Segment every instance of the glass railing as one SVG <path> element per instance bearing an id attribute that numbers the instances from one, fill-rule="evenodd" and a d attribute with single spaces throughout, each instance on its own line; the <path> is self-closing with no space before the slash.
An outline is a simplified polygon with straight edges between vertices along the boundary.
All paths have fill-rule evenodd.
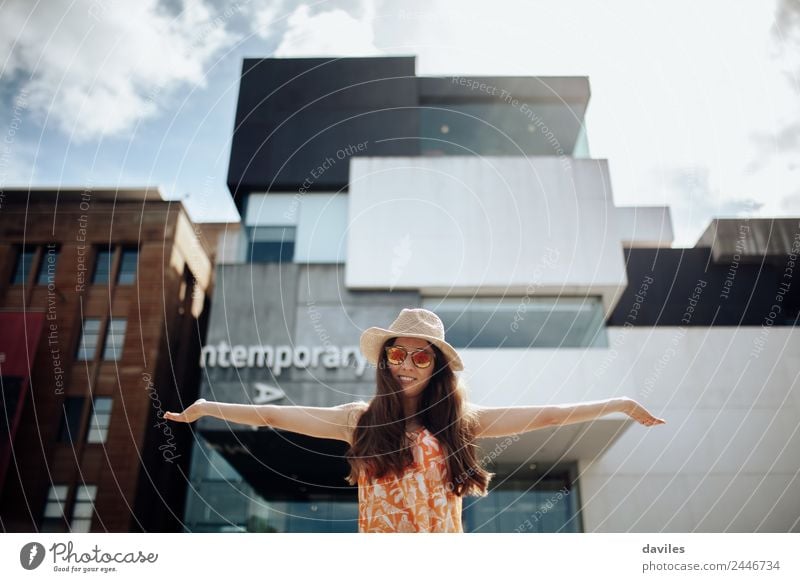
<path id="1" fill-rule="evenodd" d="M 427 298 L 422 306 L 433 311 L 443 320 L 447 341 L 457 348 L 545 348 L 568 347 L 608 347 L 608 340 L 605 330 L 602 304 L 599 297 L 537 297 L 526 296 L 498 298 Z"/>

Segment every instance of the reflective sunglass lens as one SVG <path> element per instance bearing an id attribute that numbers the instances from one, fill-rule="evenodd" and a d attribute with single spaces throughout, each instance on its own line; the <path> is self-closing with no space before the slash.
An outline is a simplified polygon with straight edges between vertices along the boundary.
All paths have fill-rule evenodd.
<path id="1" fill-rule="evenodd" d="M 431 356 L 426 352 L 417 352 L 412 356 L 412 360 L 416 366 L 423 368 L 427 367 L 431 364 L 432 360 Z"/>
<path id="2" fill-rule="evenodd" d="M 387 351 L 387 358 L 389 362 L 394 365 L 402 364 L 405 359 L 406 355 L 406 351 L 396 348 L 388 348 Z"/>
<path id="3" fill-rule="evenodd" d="M 386 347 L 387 361 L 392 365 L 402 365 L 408 355 L 408 351 L 401 347 Z M 433 361 L 433 357 L 430 353 L 423 351 L 416 351 L 412 353 L 412 361 L 417 368 L 425 368 L 431 365 Z"/>

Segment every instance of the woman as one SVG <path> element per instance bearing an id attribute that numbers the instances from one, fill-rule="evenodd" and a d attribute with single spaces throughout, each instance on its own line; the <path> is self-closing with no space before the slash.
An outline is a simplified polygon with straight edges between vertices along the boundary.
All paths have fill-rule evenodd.
<path id="1" fill-rule="evenodd" d="M 356 402 L 330 407 L 225 404 L 199 400 L 181 413 L 166 412 L 164 418 L 180 422 L 192 422 L 203 416 L 211 416 L 232 422 L 287 430 L 317 437 L 342 440 L 351 445 L 346 456 L 351 468 L 347 481 L 359 487 L 359 532 L 463 532 L 461 521 L 462 496 L 467 495 L 486 495 L 491 476 L 478 462 L 475 438 L 509 436 L 548 427 L 589 421 L 611 412 L 624 412 L 647 427 L 666 422 L 652 415 L 635 401 L 625 397 L 565 406 L 523 406 L 487 408 L 467 403 L 464 388 L 454 373 L 464 368 L 456 350 L 445 341 L 443 323 L 433 312 L 423 309 L 403 309 L 388 329 L 371 327 L 361 335 L 360 348 L 367 360 L 378 368 L 376 393 L 370 402 Z"/>

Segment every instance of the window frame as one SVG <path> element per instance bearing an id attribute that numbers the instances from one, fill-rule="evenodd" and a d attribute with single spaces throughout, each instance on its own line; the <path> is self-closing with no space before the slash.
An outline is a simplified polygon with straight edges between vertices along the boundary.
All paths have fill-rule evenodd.
<path id="1" fill-rule="evenodd" d="M 78 342 L 74 357 L 75 361 L 88 362 L 96 361 L 98 356 L 103 334 L 103 326 L 104 318 L 100 317 L 85 317 L 80 323 L 80 333 L 78 338 Z M 89 321 L 98 323 L 96 337 L 97 339 L 94 345 L 94 351 L 90 354 L 85 354 L 85 358 L 80 355 L 85 352 L 84 347 L 84 339 L 86 335 L 86 325 Z"/>
<path id="2" fill-rule="evenodd" d="M 448 340 L 457 349 L 524 349 L 605 348 L 608 344 L 602 299 L 599 295 L 576 296 L 547 294 L 541 295 L 475 296 L 471 297 L 451 296 L 446 297 L 426 296 L 422 297 L 422 307 L 436 312 L 443 320 Z M 538 329 L 536 336 L 529 342 L 531 332 L 524 327 L 530 326 L 536 312 L 546 311 L 546 316 Z M 587 313 L 589 318 L 585 321 L 585 329 L 577 325 L 578 313 Z M 565 312 L 572 320 L 568 328 L 561 326 L 559 320 Z M 494 336 L 495 332 L 499 333 L 497 342 L 486 342 Z M 547 340 L 554 335 L 560 338 L 558 343 Z M 464 337 L 470 337 L 469 341 L 464 341 Z M 486 327 L 491 323 L 493 327 Z"/>
<path id="3" fill-rule="evenodd" d="M 113 411 L 113 398 L 109 396 L 96 396 L 91 403 L 91 414 L 86 436 L 86 444 L 106 444 Z M 103 403 L 102 409 L 97 408 L 98 403 Z M 106 402 L 108 406 L 106 410 Z"/>
<path id="4" fill-rule="evenodd" d="M 119 257 L 114 280 L 116 285 L 126 286 L 129 285 L 135 285 L 138 279 L 140 251 L 138 246 L 132 245 L 119 245 Z M 135 268 L 130 279 L 131 280 L 123 280 L 123 276 L 127 277 L 130 273 L 124 272 L 123 268 L 125 265 L 125 255 L 135 254 Z"/>
<path id="5" fill-rule="evenodd" d="M 116 248 L 112 246 L 110 249 L 105 245 L 95 245 L 94 263 L 90 280 L 90 285 L 109 285 L 113 279 L 113 275 L 115 270 L 116 260 Z M 109 254 L 108 268 L 105 281 L 97 281 L 96 279 L 99 265 L 101 264 L 101 256 L 104 252 Z"/>
<path id="6" fill-rule="evenodd" d="M 247 234 L 246 245 L 246 262 L 262 264 L 271 263 L 290 263 L 294 262 L 296 252 L 298 228 L 296 225 L 279 225 L 260 224 L 256 225 L 251 225 L 246 227 Z M 262 259 L 254 260 L 254 250 L 258 244 L 270 245 L 270 248 L 278 248 L 277 260 L 273 259 L 267 260 Z M 259 230 L 267 232 L 274 231 L 282 231 L 282 236 L 278 241 L 266 235 L 268 240 L 257 240 Z M 287 233 L 291 232 L 291 239 L 286 238 Z"/>
<path id="7" fill-rule="evenodd" d="M 117 317 L 109 316 L 105 323 L 105 330 L 102 349 L 99 355 L 102 361 L 120 361 L 123 357 L 124 344 L 127 331 L 127 317 Z M 115 325 L 121 324 L 121 333 L 117 333 L 119 330 L 114 329 Z M 119 344 L 116 343 L 118 340 L 113 338 L 119 338 Z"/>
<path id="8" fill-rule="evenodd" d="M 39 245 L 15 244 L 16 254 L 14 264 L 11 271 L 11 275 L 8 282 L 9 286 L 29 286 L 33 278 L 34 270 L 38 275 L 38 269 L 34 269 L 37 263 L 37 259 L 39 252 Z M 22 263 L 23 256 L 29 253 L 31 256 L 27 272 L 24 272 L 24 276 L 22 280 L 17 283 L 17 275 Z"/>
<path id="9" fill-rule="evenodd" d="M 91 525 L 95 512 L 95 507 L 98 489 L 96 484 L 80 483 L 76 485 L 75 497 L 73 502 L 70 520 L 70 533 L 87 533 L 91 531 Z"/>
<path id="10" fill-rule="evenodd" d="M 41 515 L 40 526 L 40 530 L 46 533 L 63 531 L 63 524 L 66 522 L 65 511 L 69 497 L 69 484 L 61 483 L 50 485 L 45 498 L 45 503 Z M 59 499 L 59 491 L 63 491 L 63 495 Z"/>
<path id="11" fill-rule="evenodd" d="M 52 244 L 54 248 L 54 255 L 53 278 L 52 283 L 55 284 L 58 263 L 61 253 L 61 245 L 53 243 L 48 243 L 38 246 L 38 259 L 36 267 L 36 274 L 34 275 L 33 284 L 40 286 L 47 286 L 51 283 L 47 279 L 47 258 L 49 254 L 49 247 Z M 41 281 L 44 276 L 45 280 Z"/>

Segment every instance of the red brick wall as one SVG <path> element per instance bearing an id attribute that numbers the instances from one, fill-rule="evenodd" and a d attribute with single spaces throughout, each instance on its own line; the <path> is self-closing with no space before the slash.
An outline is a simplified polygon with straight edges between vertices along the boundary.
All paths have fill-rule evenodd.
<path id="1" fill-rule="evenodd" d="M 197 353 L 200 343 L 191 311 L 181 318 L 179 292 L 187 263 L 202 265 L 207 256 L 199 256 L 192 229 L 177 229 L 179 221 L 189 222 L 181 205 L 159 201 L 109 203 L 93 197 L 88 208 L 61 200 L 55 213 L 53 203 L 37 203 L 28 208 L 5 201 L 0 220 L 0 309 L 50 311 L 58 331 L 51 345 L 45 332 L 40 342 L 31 376 L 31 390 L 23 411 L 23 420 L 13 446 L 14 458 L 5 483 L 1 484 L 0 517 L 4 531 L 37 531 L 50 484 L 96 484 L 98 488 L 92 531 L 179 531 L 186 484 L 180 473 L 188 474 L 191 441 L 170 439 L 155 414 L 177 407 L 181 389 L 183 401 L 197 397 Z M 90 394 L 113 397 L 111 424 L 105 444 L 87 444 L 82 434 L 74 446 L 57 442 L 65 395 L 86 396 Z M 120 361 L 74 362 L 80 334 L 81 317 L 104 317 L 108 314 L 128 318 L 122 357 Z M 41 285 L 26 289 L 9 284 L 15 256 L 14 245 L 26 240 L 28 244 L 56 242 L 61 245 L 53 290 Z M 90 285 L 95 246 L 138 244 L 139 258 L 136 283 L 126 286 Z M 56 390 L 53 366 L 53 349 L 57 347 L 66 381 L 63 395 Z M 202 298 L 208 291 L 211 268 L 205 267 L 197 283 Z M 78 240 L 82 215 L 86 217 L 85 241 Z M 170 450 L 175 458 L 169 463 L 163 451 Z M 83 423 L 89 423 L 88 399 Z M 202 334 L 206 314 L 200 313 Z M 178 347 L 178 353 L 170 355 L 172 345 Z M 189 247 L 194 256 L 187 257 Z"/>

